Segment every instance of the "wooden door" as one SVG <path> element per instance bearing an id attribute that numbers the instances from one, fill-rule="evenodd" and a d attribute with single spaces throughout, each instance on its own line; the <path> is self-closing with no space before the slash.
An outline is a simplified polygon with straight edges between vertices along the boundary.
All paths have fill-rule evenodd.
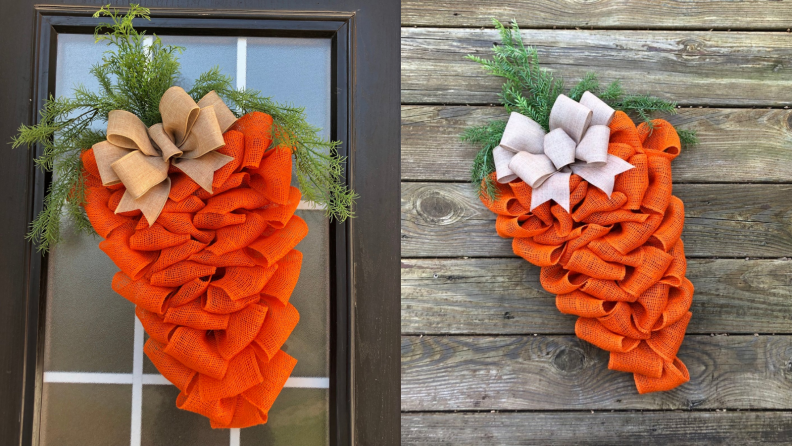
<path id="1" fill-rule="evenodd" d="M 186 47 L 181 59 L 183 82 L 188 83 L 200 72 L 217 65 L 241 87 L 257 89 L 279 101 L 306 106 L 309 122 L 324 129 L 324 136 L 344 141 L 342 153 L 348 155 L 347 182 L 362 193 L 356 207 L 357 218 L 342 224 L 326 222 L 321 211 L 307 206 L 297 211 L 309 224 L 309 237 L 299 246 L 306 258 L 294 300 L 302 319 L 287 345 L 300 362 L 274 407 L 267 425 L 243 430 L 211 430 L 202 417 L 174 409 L 176 392 L 141 354 L 144 334 L 129 305 L 109 289 L 113 267 L 96 247 L 96 240 L 65 231 L 64 242 L 42 258 L 23 238 L 31 218 L 41 209 L 43 195 L 50 178 L 33 168 L 34 149 L 4 150 L 0 172 L 7 207 L 0 217 L 0 286 L 0 332 L 5 340 L 0 349 L 4 373 L 0 381 L 0 436 L 3 444 L 172 444 L 341 444 L 397 444 L 399 432 L 398 280 L 399 116 L 399 3 L 338 0 L 318 8 L 307 1 L 229 1 L 155 1 L 143 5 L 152 9 L 152 21 L 135 25 L 161 37 L 165 43 Z M 0 111 L 2 134 L 8 142 L 20 123 L 35 123 L 38 108 L 50 94 L 68 96 L 75 83 L 90 85 L 88 70 L 104 50 L 93 43 L 94 7 L 36 6 L 25 0 L 5 7 L 0 19 L 9 45 L 3 46 L 4 59 L 17 62 L 0 68 L 7 85 Z"/>

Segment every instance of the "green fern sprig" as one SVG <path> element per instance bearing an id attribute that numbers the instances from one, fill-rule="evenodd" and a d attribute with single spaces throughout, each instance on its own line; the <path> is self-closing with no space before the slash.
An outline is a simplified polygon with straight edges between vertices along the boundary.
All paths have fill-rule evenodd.
<path id="1" fill-rule="evenodd" d="M 493 197 L 497 196 L 497 187 L 490 174 L 495 170 L 495 166 L 492 151 L 499 143 L 505 129 L 506 121 L 502 120 L 495 120 L 481 126 L 467 128 L 461 136 L 462 140 L 482 147 L 476 155 L 473 162 L 470 173 L 471 177 L 471 182 L 479 185 L 482 196 Z"/>
<path id="2" fill-rule="evenodd" d="M 545 130 L 549 130 L 549 115 L 555 101 L 564 90 L 564 81 L 561 77 L 540 66 L 537 49 L 524 45 L 518 25 L 514 21 L 509 28 L 494 18 L 493 23 L 500 36 L 501 43 L 493 48 L 493 58 L 487 59 L 469 54 L 466 59 L 479 63 L 488 73 L 505 78 L 499 98 L 507 111 L 521 113 L 539 123 Z M 595 73 L 587 73 L 569 91 L 567 95 L 578 102 L 585 91 L 590 91 L 613 108 L 638 117 L 652 127 L 651 116 L 657 112 L 672 114 L 676 112 L 676 103 L 663 100 L 652 96 L 628 94 L 624 92 L 619 82 L 615 81 L 602 88 Z M 494 121 L 487 125 L 469 128 L 461 136 L 462 140 L 481 146 L 473 162 L 471 170 L 471 181 L 479 189 L 479 193 L 492 199 L 496 198 L 497 190 L 490 176 L 495 169 L 491 150 L 497 146 L 505 128 L 505 121 Z M 695 131 L 679 130 L 680 140 L 688 145 L 697 143 Z"/>
<path id="3" fill-rule="evenodd" d="M 105 5 L 93 17 L 108 17 L 110 22 L 96 27 L 95 42 L 104 42 L 112 48 L 105 52 L 101 62 L 91 68 L 90 72 L 99 82 L 99 91 L 93 92 L 81 85 L 76 85 L 72 98 L 49 98 L 41 109 L 38 125 L 21 125 L 11 143 L 13 148 L 39 146 L 42 154 L 35 159 L 36 166 L 46 172 L 53 172 L 52 180 L 44 200 L 44 208 L 31 224 L 27 239 L 36 244 L 39 250 L 45 252 L 61 239 L 61 223 L 64 216 L 73 220 L 77 230 L 89 232 L 93 230 L 82 206 L 85 202 L 85 179 L 82 172 L 81 153 L 106 137 L 104 133 L 93 129 L 94 124 L 105 122 L 110 111 L 120 109 L 134 113 L 148 126 L 160 122 L 159 101 L 166 90 L 177 83 L 180 75 L 178 57 L 184 48 L 164 44 L 155 34 L 148 43 L 144 32 L 138 32 L 132 24 L 135 18 L 149 19 L 149 10 L 132 3 L 125 15 Z M 200 75 L 189 93 L 196 99 L 215 89 L 239 115 L 252 111 L 262 111 L 273 116 L 278 136 L 287 138 L 294 148 L 295 170 L 305 199 L 324 206 L 329 217 L 342 221 L 353 216 L 352 207 L 357 196 L 344 182 L 345 158 L 337 155 L 340 142 L 324 140 L 318 136 L 319 129 L 308 124 L 303 108 L 280 104 L 254 90 L 235 90 L 230 79 L 216 68 Z"/>

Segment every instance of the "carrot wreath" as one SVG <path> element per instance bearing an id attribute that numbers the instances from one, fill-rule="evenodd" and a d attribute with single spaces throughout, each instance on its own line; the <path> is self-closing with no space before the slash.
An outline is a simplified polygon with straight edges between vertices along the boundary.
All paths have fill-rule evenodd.
<path id="1" fill-rule="evenodd" d="M 135 313 L 149 337 L 143 349 L 160 373 L 180 390 L 176 406 L 208 417 L 213 428 L 240 428 L 266 423 L 269 410 L 298 361 L 280 349 L 300 319 L 297 309 L 288 301 L 301 273 L 302 254 L 294 249 L 309 231 L 306 223 L 294 214 L 301 199 L 324 205 L 328 217 L 342 221 L 351 216 L 356 195 L 343 180 L 343 159 L 336 150 L 340 142 L 321 139 L 316 128 L 307 123 L 303 108 L 277 104 L 254 90 L 233 89 L 231 80 L 216 68 L 200 75 L 189 92 L 175 85 L 179 77 L 178 47 L 164 45 L 155 35 L 149 45 L 131 24 L 137 16 L 148 20 L 148 9 L 132 4 L 125 16 L 104 6 L 95 16 L 108 16 L 113 24 L 97 26 L 96 39 L 112 45 L 92 71 L 101 86 L 97 93 L 78 86 L 72 98 L 49 98 L 36 125 L 22 126 L 13 146 L 39 145 L 44 153 L 35 161 L 44 171 L 55 171 L 41 214 L 34 221 L 28 236 L 43 252 L 59 241 L 61 217 L 70 216 L 77 228 L 100 235 L 99 248 L 120 268 L 108 286 L 135 305 Z M 293 161 L 300 188 L 291 186 Z"/>
<path id="2" fill-rule="evenodd" d="M 285 383 L 297 361 L 280 349 L 299 320 L 298 311 L 288 301 L 299 277 L 303 254 L 293 249 L 308 232 L 306 223 L 294 214 L 302 194 L 291 185 L 291 148 L 283 146 L 270 150 L 272 117 L 255 111 L 241 118 L 223 134 L 224 146 L 216 151 L 232 159 L 214 174 L 210 192 L 200 188 L 197 183 L 173 166 L 169 177 L 174 181 L 163 208 L 152 225 L 139 210 L 116 213 L 127 190 L 123 184 L 104 187 L 94 148 L 83 152 L 82 159 L 86 177 L 86 214 L 102 240 L 99 246 L 121 270 L 114 275 L 112 289 L 136 305 L 135 311 L 149 337 L 143 349 L 161 374 L 181 390 L 176 406 L 208 417 L 213 428 L 246 427 L 266 422 L 269 409 Z"/>
<path id="3" fill-rule="evenodd" d="M 638 393 L 669 390 L 689 380 L 688 370 L 677 355 L 692 314 L 689 310 L 694 290 L 686 275 L 686 262 L 681 235 L 684 223 L 683 201 L 672 195 L 671 161 L 679 155 L 682 145 L 679 134 L 667 121 L 647 119 L 651 111 L 674 111 L 674 104 L 646 96 L 625 96 L 616 83 L 601 91 L 594 75 L 589 75 L 566 96 L 561 94 L 564 84 L 539 67 L 535 50 L 523 46 L 516 24 L 510 30 L 496 21 L 503 40 L 493 61 L 472 57 L 494 73 L 507 78 L 501 98 L 512 115 L 508 122 L 499 121 L 468 130 L 463 138 L 484 145 L 473 168 L 474 181 L 479 185 L 481 201 L 497 215 L 496 230 L 501 237 L 512 238 L 513 252 L 541 269 L 540 282 L 547 291 L 556 294 L 556 305 L 561 312 L 578 316 L 574 331 L 580 338 L 610 352 L 609 369 L 633 373 Z M 637 127 L 625 111 L 639 115 L 645 120 Z M 683 132 L 685 142 L 694 142 L 695 134 Z"/>

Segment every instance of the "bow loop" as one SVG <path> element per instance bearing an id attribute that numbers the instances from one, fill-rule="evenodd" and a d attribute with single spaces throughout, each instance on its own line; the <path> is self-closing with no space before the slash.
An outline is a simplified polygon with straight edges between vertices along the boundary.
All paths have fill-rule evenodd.
<path id="1" fill-rule="evenodd" d="M 575 158 L 584 161 L 589 164 L 603 164 L 607 162 L 609 140 L 610 134 L 610 128 L 603 125 L 595 125 L 588 128 L 585 134 L 580 142 L 577 146 L 575 152 Z"/>
<path id="2" fill-rule="evenodd" d="M 515 153 L 524 151 L 535 154 L 543 154 L 543 139 L 546 133 L 541 126 L 531 119 L 517 112 L 512 112 L 506 126 L 500 146 L 507 150 Z"/>
<path id="3" fill-rule="evenodd" d="M 149 138 L 146 125 L 141 121 L 139 117 L 125 110 L 113 110 L 108 114 L 107 141 L 119 147 L 132 150 L 139 150 L 148 156 L 157 156 L 158 154 L 155 148 L 153 147 Z"/>
<path id="4" fill-rule="evenodd" d="M 103 186 L 109 186 L 122 183 L 126 190 L 115 212 L 119 213 L 140 209 L 150 225 L 158 218 L 167 200 L 171 184 L 168 174 L 170 165 L 174 165 L 211 194 L 214 173 L 234 158 L 215 151 L 224 146 L 223 133 L 236 121 L 236 117 L 217 94 L 213 91 L 204 96 L 197 104 L 182 88 L 174 86 L 168 89 L 160 100 L 159 108 L 163 122 L 147 127 L 135 114 L 121 110 L 112 110 L 108 116 L 107 140 L 94 144 L 93 148 Z"/>
<path id="5" fill-rule="evenodd" d="M 141 151 L 133 151 L 112 163 L 111 167 L 133 198 L 137 199 L 141 197 L 153 187 L 163 181 L 168 175 L 168 169 L 169 163 L 158 156 L 147 156 Z"/>
<path id="6" fill-rule="evenodd" d="M 221 130 L 215 112 L 214 106 L 210 106 L 205 108 L 200 109 L 200 113 L 191 132 L 179 148 L 183 153 L 182 158 L 191 159 L 199 158 L 208 153 L 221 147 L 225 144 L 223 139 Z"/>
<path id="7" fill-rule="evenodd" d="M 557 99 L 551 110 L 549 120 L 549 127 L 551 131 L 559 128 L 568 134 L 571 139 L 578 143 L 586 132 L 591 122 L 593 114 L 592 110 L 562 94 Z"/>
<path id="8" fill-rule="evenodd" d="M 181 87 L 173 86 L 168 89 L 163 95 L 160 101 L 159 110 L 162 117 L 162 125 L 165 132 L 169 134 L 177 147 L 180 147 L 188 137 L 201 112 L 200 108 L 190 96 Z"/>
<path id="9" fill-rule="evenodd" d="M 214 109 L 221 133 L 224 133 L 236 122 L 237 118 L 233 113 L 226 105 L 217 93 L 213 90 L 208 93 L 198 101 L 198 106 L 202 109 L 215 105 Z"/>
<path id="10" fill-rule="evenodd" d="M 600 125 L 609 126 L 613 119 L 616 111 L 595 95 L 586 90 L 580 100 L 580 104 L 592 110 L 592 117 L 590 125 Z"/>
<path id="11" fill-rule="evenodd" d="M 532 187 L 539 187 L 550 177 L 558 171 L 550 157 L 543 154 L 533 154 L 526 152 L 518 152 L 512 159 L 510 164 L 515 174 Z"/>
<path id="12" fill-rule="evenodd" d="M 510 182 L 519 177 L 532 188 L 531 210 L 552 198 L 568 212 L 570 200 L 569 177 L 573 172 L 611 196 L 615 182 L 615 176 L 634 167 L 625 161 L 608 153 L 610 130 L 609 126 L 616 111 L 589 92 L 585 92 L 580 103 L 560 94 L 550 111 L 549 122 L 550 132 L 546 134 L 540 125 L 526 116 L 512 112 L 499 146 L 492 150 L 498 181 L 502 183 Z"/>

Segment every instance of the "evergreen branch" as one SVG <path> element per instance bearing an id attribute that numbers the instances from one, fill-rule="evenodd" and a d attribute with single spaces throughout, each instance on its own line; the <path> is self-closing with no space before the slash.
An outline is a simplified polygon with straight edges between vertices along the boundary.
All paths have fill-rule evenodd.
<path id="1" fill-rule="evenodd" d="M 232 77 L 221 74 L 219 66 L 215 66 L 208 71 L 201 73 L 194 83 L 188 94 L 197 102 L 204 96 L 212 91 L 221 92 L 225 92 L 233 90 L 232 83 Z"/>
<path id="2" fill-rule="evenodd" d="M 576 85 L 571 88 L 567 96 L 576 101 L 580 101 L 583 95 L 587 91 L 594 92 L 599 90 L 599 82 L 597 77 L 595 73 L 589 72 L 584 75 L 584 76 Z"/>
<path id="3" fill-rule="evenodd" d="M 492 151 L 499 143 L 505 129 L 506 121 L 500 120 L 494 120 L 482 126 L 467 128 L 461 136 L 461 140 L 482 146 L 475 158 L 470 173 L 472 183 L 479 188 L 479 194 L 494 200 L 497 196 L 497 188 L 490 175 L 495 169 L 494 161 Z"/>
<path id="4" fill-rule="evenodd" d="M 699 144 L 697 132 L 693 130 L 688 130 L 682 129 L 684 130 L 677 130 L 678 135 L 683 146 L 683 147 L 687 147 Z"/>
<path id="5" fill-rule="evenodd" d="M 607 103 L 612 103 L 619 100 L 624 94 L 624 92 L 622 88 L 619 80 L 615 80 L 610 84 L 603 90 L 599 90 L 598 97 Z"/>

